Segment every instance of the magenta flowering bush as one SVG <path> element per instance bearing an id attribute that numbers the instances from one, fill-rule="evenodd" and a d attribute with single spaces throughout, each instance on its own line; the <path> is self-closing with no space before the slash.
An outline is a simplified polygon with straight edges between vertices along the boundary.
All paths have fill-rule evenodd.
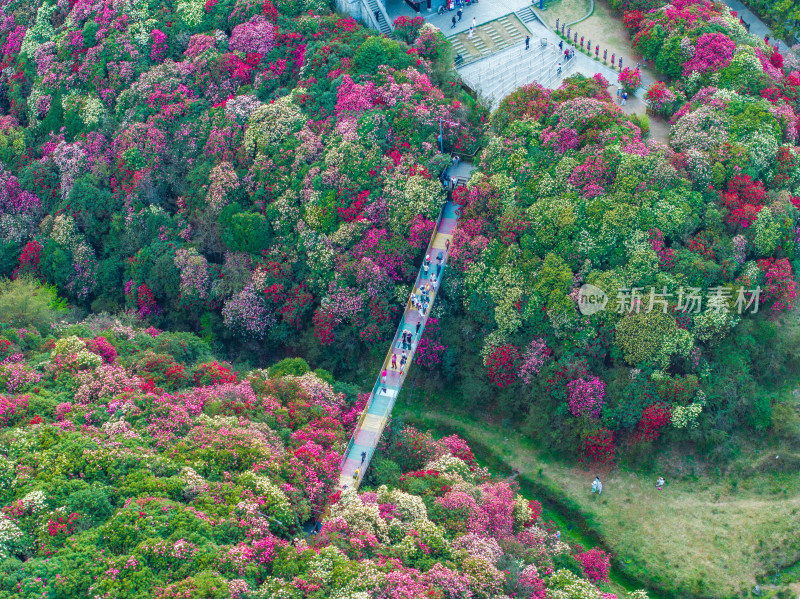
<path id="1" fill-rule="evenodd" d="M 618 74 L 618 80 L 624 91 L 630 94 L 635 93 L 642 84 L 641 75 L 638 68 L 632 70 L 630 67 L 626 67 Z"/>
<path id="2" fill-rule="evenodd" d="M 693 56 L 683 64 L 683 75 L 687 76 L 694 72 L 704 74 L 721 69 L 729 65 L 732 59 L 736 45 L 729 37 L 721 33 L 704 33 L 697 38 Z"/>
<path id="3" fill-rule="evenodd" d="M 588 416 L 596 418 L 600 416 L 604 405 L 605 389 L 605 383 L 597 377 L 591 377 L 587 379 L 580 378 L 570 381 L 567 385 L 567 399 L 570 411 L 575 416 Z"/>

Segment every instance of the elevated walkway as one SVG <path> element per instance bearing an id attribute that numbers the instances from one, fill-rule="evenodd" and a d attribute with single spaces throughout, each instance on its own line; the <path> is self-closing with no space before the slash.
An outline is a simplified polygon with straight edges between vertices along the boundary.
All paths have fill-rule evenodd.
<path id="1" fill-rule="evenodd" d="M 358 422 L 353 435 L 343 455 L 339 485 L 339 490 L 358 488 L 373 456 L 414 357 L 439 289 L 438 284 L 436 290 L 430 292 L 430 304 L 423 316 L 411 306 L 410 298 L 372 390 L 367 404 Z M 440 282 L 444 273 L 449 255 L 446 248 L 458 221 L 457 207 L 449 201 L 441 212 L 426 252 L 431 258 L 428 275 L 421 266 L 412 291 L 417 295 L 423 286 L 430 282 L 430 275 L 436 273 L 439 253 L 443 254 Z M 402 351 L 402 334 L 405 330 L 413 335 L 411 349 L 407 350 L 408 360 L 403 370 L 400 366 Z M 397 354 L 397 369 L 391 367 L 393 354 Z M 381 373 L 385 370 L 387 374 L 385 384 L 382 380 Z M 419 322 L 421 330 L 415 331 Z"/>

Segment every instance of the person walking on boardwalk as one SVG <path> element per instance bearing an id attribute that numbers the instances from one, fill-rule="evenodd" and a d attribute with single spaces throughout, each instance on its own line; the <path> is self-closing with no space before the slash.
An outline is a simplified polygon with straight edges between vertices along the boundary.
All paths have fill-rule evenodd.
<path id="1" fill-rule="evenodd" d="M 381 380 L 382 384 L 386 385 L 387 375 L 387 371 L 385 368 L 381 373 Z"/>
<path id="2" fill-rule="evenodd" d="M 450 239 L 447 239 L 445 242 L 445 250 L 446 252 L 449 251 L 450 243 Z"/>
<path id="3" fill-rule="evenodd" d="M 357 481 L 359 479 L 360 473 L 360 469 L 357 468 L 354 473 L 353 475 L 353 479 Z"/>
<path id="4" fill-rule="evenodd" d="M 461 8 L 459 8 L 457 12 L 458 21 L 459 23 L 462 19 L 463 12 Z"/>
<path id="5" fill-rule="evenodd" d="M 473 17 L 472 24 L 472 28 L 475 29 L 476 27 L 476 19 L 477 18 Z"/>
<path id="6" fill-rule="evenodd" d="M 423 266 L 423 278 L 427 278 L 429 270 L 429 268 L 430 268 L 428 263 L 425 263 Z"/>
<path id="7" fill-rule="evenodd" d="M 366 459 L 367 454 L 364 450 L 361 454 L 361 464 L 363 465 Z"/>
<path id="8" fill-rule="evenodd" d="M 418 336 L 420 332 L 421 326 L 421 321 L 416 323 L 416 335 Z"/>
<path id="9" fill-rule="evenodd" d="M 397 356 L 394 352 L 392 355 L 391 366 L 393 370 L 396 370 L 397 368 Z"/>
<path id="10" fill-rule="evenodd" d="M 400 362 L 401 367 L 401 371 L 405 365 L 407 361 L 407 355 L 405 351 L 402 354 Z"/>
<path id="11" fill-rule="evenodd" d="M 455 15 L 454 17 L 453 15 L 452 20 L 451 28 L 455 28 L 456 26 L 457 20 Z"/>

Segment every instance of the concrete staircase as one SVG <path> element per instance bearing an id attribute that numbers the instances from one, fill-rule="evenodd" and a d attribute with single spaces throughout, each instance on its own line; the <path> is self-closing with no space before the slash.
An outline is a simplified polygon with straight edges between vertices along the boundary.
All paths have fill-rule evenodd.
<path id="1" fill-rule="evenodd" d="M 524 85 L 535 81 L 547 88 L 555 88 L 574 66 L 576 61 L 573 59 L 565 63 L 557 45 L 551 44 L 544 46 L 537 40 L 535 45 L 532 41 L 530 50 L 525 50 L 522 44 L 458 70 L 463 80 L 496 108 L 502 99 L 516 89 Z M 561 62 L 561 73 L 557 70 Z"/>
<path id="2" fill-rule="evenodd" d="M 362 8 L 366 2 L 369 13 L 366 20 L 372 27 L 377 29 L 380 33 L 387 36 L 391 34 L 393 30 L 389 17 L 382 2 L 375 0 L 362 0 Z M 378 19 L 376 23 L 375 15 L 377 11 L 380 15 L 380 19 Z"/>
<path id="3" fill-rule="evenodd" d="M 530 6 L 527 6 L 515 12 L 523 23 L 530 23 L 538 20 L 537 16 Z"/>
<path id="4" fill-rule="evenodd" d="M 454 54 L 462 56 L 463 60 L 460 66 L 465 65 L 523 42 L 528 32 L 518 17 L 512 13 L 479 26 L 475 30 L 471 39 L 467 34 L 462 32 L 448 38 L 454 48 Z"/>

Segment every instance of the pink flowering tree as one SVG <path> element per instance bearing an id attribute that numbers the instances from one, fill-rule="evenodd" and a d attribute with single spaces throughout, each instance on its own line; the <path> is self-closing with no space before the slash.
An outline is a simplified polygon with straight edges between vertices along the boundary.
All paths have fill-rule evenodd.
<path id="1" fill-rule="evenodd" d="M 229 48 L 233 51 L 239 51 L 246 54 L 257 53 L 263 55 L 268 53 L 275 45 L 275 26 L 262 16 L 256 15 L 246 22 L 234 27 L 229 42 Z"/>
<path id="2" fill-rule="evenodd" d="M 542 367 L 551 354 L 550 350 L 543 339 L 536 337 L 530 344 L 522 356 L 518 372 L 520 380 L 527 385 L 531 384 L 540 371 Z"/>
<path id="3" fill-rule="evenodd" d="M 151 46 L 150 57 L 153 62 L 162 62 L 168 49 L 167 40 L 168 36 L 158 29 L 153 29 L 151 32 L 152 45 Z"/>

